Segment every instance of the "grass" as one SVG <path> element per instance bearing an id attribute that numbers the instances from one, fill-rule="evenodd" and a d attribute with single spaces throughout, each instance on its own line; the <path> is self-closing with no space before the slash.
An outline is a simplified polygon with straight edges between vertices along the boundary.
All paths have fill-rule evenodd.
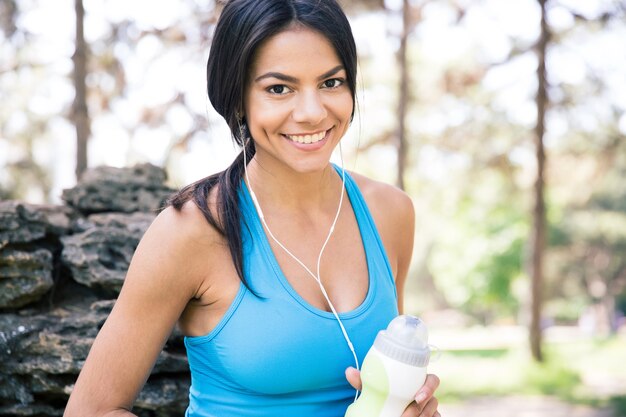
<path id="1" fill-rule="evenodd" d="M 442 383 L 437 393 L 441 401 L 454 402 L 481 396 L 535 395 L 552 396 L 570 403 L 583 404 L 595 407 L 610 406 L 616 411 L 615 416 L 626 416 L 626 337 L 622 336 L 599 340 L 575 338 L 566 342 L 549 342 L 544 345 L 545 360 L 541 364 L 533 361 L 524 342 L 518 338 L 509 343 L 494 343 L 492 348 L 488 343 L 479 344 L 470 342 L 471 348 L 463 348 L 463 343 L 458 341 L 453 348 L 444 349 L 439 359 L 431 363 L 428 370 L 440 376 Z M 466 339 L 475 342 L 478 338 L 474 334 Z M 482 331 L 497 332 L 497 329 L 483 329 Z M 463 334 L 455 336 L 462 339 Z"/>
<path id="2" fill-rule="evenodd" d="M 614 410 L 615 417 L 622 417 L 626 416 L 626 395 L 622 395 L 620 396 L 614 396 L 609 399 L 609 403 L 610 407 Z"/>

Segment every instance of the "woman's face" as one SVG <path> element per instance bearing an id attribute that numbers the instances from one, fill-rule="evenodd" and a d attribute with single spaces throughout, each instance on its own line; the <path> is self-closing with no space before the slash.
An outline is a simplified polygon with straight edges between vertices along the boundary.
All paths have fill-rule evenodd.
<path id="1" fill-rule="evenodd" d="M 255 55 L 246 86 L 245 101 L 245 115 L 251 135 L 255 141 L 257 161 L 267 169 L 274 167 L 288 168 L 299 173 L 318 171 L 327 167 L 332 151 L 345 133 L 349 125 L 353 107 L 352 95 L 346 80 L 346 72 L 331 43 L 321 33 L 302 27 L 292 27 L 270 38 L 259 47 Z"/>

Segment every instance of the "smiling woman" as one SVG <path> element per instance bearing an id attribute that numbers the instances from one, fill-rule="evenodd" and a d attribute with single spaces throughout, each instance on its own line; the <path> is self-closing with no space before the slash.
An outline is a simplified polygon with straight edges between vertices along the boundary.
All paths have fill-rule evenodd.
<path id="1" fill-rule="evenodd" d="M 244 149 L 229 168 L 186 187 L 174 196 L 143 237 L 132 261 L 120 296 L 94 344 L 68 403 L 66 416 L 129 415 L 133 403 L 173 326 L 178 322 L 185 339 L 192 379 L 187 417 L 343 416 L 361 384 L 358 367 L 376 336 L 402 309 L 402 295 L 413 246 L 414 211 L 410 199 L 400 190 L 345 171 L 329 161 L 353 119 L 355 99 L 356 49 L 347 18 L 334 0 L 231 0 L 226 4 L 216 28 L 207 67 L 208 94 L 212 104 L 230 126 L 234 141 Z M 402 416 L 438 416 L 435 394 L 439 379 L 432 374 Z"/>

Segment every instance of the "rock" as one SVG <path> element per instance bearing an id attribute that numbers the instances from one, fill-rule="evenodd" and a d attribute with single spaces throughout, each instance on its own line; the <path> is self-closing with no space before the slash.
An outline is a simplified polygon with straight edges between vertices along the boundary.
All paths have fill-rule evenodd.
<path id="1" fill-rule="evenodd" d="M 12 401 L 16 401 L 22 404 L 32 403 L 34 399 L 33 395 L 24 379 L 18 376 L 4 374 L 0 373 L 0 404 Z M 0 416 L 4 415 L 1 410 L 3 409 L 0 407 Z"/>
<path id="2" fill-rule="evenodd" d="M 149 164 L 130 168 L 99 168 L 88 172 L 78 186 L 63 193 L 68 205 L 35 205 L 12 201 L 0 201 L 0 417 L 17 416 L 42 417 L 62 416 L 65 405 L 97 333 L 111 311 L 137 244 L 156 216 L 155 211 L 172 191 L 164 185 L 165 172 Z M 187 404 L 190 380 L 182 333 L 177 328 L 168 339 L 133 410 L 140 417 L 183 415 Z"/>
<path id="3" fill-rule="evenodd" d="M 188 393 L 190 385 L 189 376 L 182 379 L 166 378 L 161 377 L 151 378 L 147 383 L 137 399 L 133 411 L 136 412 L 140 409 L 154 411 L 151 413 L 137 413 L 143 415 L 147 415 L 159 417 L 176 416 L 183 416 L 188 403 Z"/>
<path id="4" fill-rule="evenodd" d="M 59 308 L 47 314 L 23 317 L 13 314 L 0 315 L 0 362 L 4 363 L 4 369 L 9 370 L 11 375 L 35 375 L 42 372 L 48 375 L 78 374 L 93 342 L 99 330 L 108 316 L 115 302 L 114 300 L 103 300 L 92 303 L 87 309 L 74 306 L 73 310 Z M 185 373 L 189 370 L 186 355 L 163 351 L 157 360 L 152 373 Z M 171 338 L 177 338 L 177 332 L 173 332 Z"/>
<path id="5" fill-rule="evenodd" d="M 65 236 L 61 238 L 63 244 L 62 261 L 71 271 L 74 280 L 91 288 L 101 289 L 109 293 L 118 293 L 123 283 L 130 261 L 139 242 L 145 231 L 156 216 L 149 213 L 141 213 L 125 214 L 117 213 L 115 214 L 98 214 L 90 216 L 80 224 L 80 228 L 87 229 L 81 233 Z"/>
<path id="6" fill-rule="evenodd" d="M 8 314 L 0 316 L 0 360 L 9 359 L 5 364 L 5 369 L 12 375 L 32 376 L 41 373 L 55 375 L 68 374 L 77 375 L 81 368 L 84 360 L 99 329 L 104 322 L 115 301 L 103 301 L 92 304 L 91 308 L 76 308 L 72 311 L 64 308 L 59 308 L 49 313 L 23 317 L 18 315 Z"/>
<path id="7" fill-rule="evenodd" d="M 50 417 L 63 416 L 63 409 L 45 405 L 10 404 L 5 406 L 0 405 L 0 417 Z"/>
<path id="8" fill-rule="evenodd" d="M 0 373 L 0 404 L 17 401 L 29 410 L 35 410 L 45 405 L 39 403 L 38 398 L 66 398 L 70 394 L 77 376 L 83 365 L 94 339 L 114 304 L 114 300 L 101 300 L 93 303 L 88 307 L 59 308 L 47 314 L 23 317 L 15 314 L 0 315 L 0 363 L 4 364 Z M 188 364 L 185 355 L 163 351 L 157 360 L 150 380 L 140 395 L 136 406 L 145 415 L 182 415 L 186 406 L 189 386 Z M 11 415 L 8 410 L 16 409 L 0 407 L 0 416 Z"/>
<path id="9" fill-rule="evenodd" d="M 30 252 L 6 248 L 0 250 L 0 308 L 17 308 L 38 300 L 53 287 L 52 273 L 53 269 L 53 256 L 47 249 L 40 249 Z"/>
<path id="10" fill-rule="evenodd" d="M 139 211 L 146 212 L 155 212 L 163 205 L 166 200 L 175 190 L 171 189 L 164 185 L 166 174 L 164 170 L 151 164 L 143 164 L 128 168 L 100 167 L 86 171 L 80 183 L 75 188 L 64 190 L 62 197 L 70 206 L 74 207 L 84 214 L 89 214 L 103 212 L 123 212 L 127 213 Z"/>
<path id="11" fill-rule="evenodd" d="M 10 201 L 0 202 L 0 247 L 6 245 L 11 242 L 20 243 L 28 242 L 42 238 L 45 236 L 46 231 L 44 215 L 33 210 L 30 210 L 28 205 L 22 203 Z"/>
<path id="12" fill-rule="evenodd" d="M 189 369 L 187 358 L 185 354 L 171 353 L 166 351 L 162 351 L 156 361 L 153 371 L 153 373 L 158 374 L 166 374 L 187 373 Z"/>
<path id="13" fill-rule="evenodd" d="M 81 215 L 70 207 L 59 205 L 31 205 L 31 208 L 42 214 L 44 216 L 47 233 L 58 236 L 67 234 L 71 232 L 73 222 Z"/>
<path id="14" fill-rule="evenodd" d="M 156 215 L 152 213 L 138 212 L 129 214 L 125 213 L 107 213 L 93 214 L 81 220 L 75 224 L 76 231 L 86 231 L 95 227 L 115 227 L 126 231 L 137 237 L 141 238 L 147 229 L 154 220 Z"/>
<path id="15" fill-rule="evenodd" d="M 77 216 L 71 208 L 64 206 L 27 204 L 14 201 L 0 201 L 0 248 L 12 244 L 29 243 L 44 238 L 47 234 L 62 235 L 68 233 L 71 227 L 72 220 Z"/>
<path id="16" fill-rule="evenodd" d="M 36 371 L 28 375 L 29 381 L 28 385 L 33 394 L 38 395 L 53 396 L 61 398 L 65 397 L 69 395 L 76 379 L 75 374 L 50 374 L 40 371 Z"/>
<path id="17" fill-rule="evenodd" d="M 39 205 L 27 204 L 14 201 L 0 202 L 0 309 L 17 308 L 36 302 L 53 287 L 54 266 L 56 262 L 55 255 L 59 255 L 61 248 L 58 236 L 66 235 L 71 232 L 78 213 L 66 206 L 50 205 Z"/>

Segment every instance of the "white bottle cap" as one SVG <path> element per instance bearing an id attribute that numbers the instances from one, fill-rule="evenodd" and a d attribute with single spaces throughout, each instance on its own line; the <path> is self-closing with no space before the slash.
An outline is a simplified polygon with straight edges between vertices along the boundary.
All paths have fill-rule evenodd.
<path id="1" fill-rule="evenodd" d="M 430 356 L 430 349 L 428 345 L 428 336 L 426 326 L 419 318 L 408 315 L 400 315 L 391 321 L 386 330 L 381 330 L 378 334 L 375 340 L 374 345 L 379 352 L 390 358 L 412 366 L 424 367 L 428 364 Z"/>

